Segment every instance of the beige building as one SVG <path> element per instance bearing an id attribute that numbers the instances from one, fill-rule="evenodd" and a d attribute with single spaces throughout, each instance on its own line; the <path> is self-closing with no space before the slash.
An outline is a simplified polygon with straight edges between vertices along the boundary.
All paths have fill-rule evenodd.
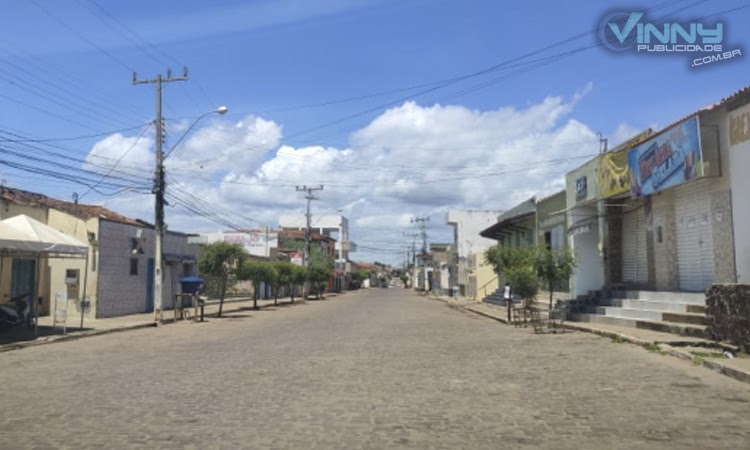
<path id="1" fill-rule="evenodd" d="M 79 204 L 53 199 L 37 193 L 3 187 L 1 192 L 0 219 L 25 214 L 89 246 L 88 259 L 40 259 L 37 295 L 39 315 L 50 314 L 56 294 L 65 294 L 68 299 L 68 315 L 81 316 L 81 299 L 85 296 L 89 304 L 82 313 L 85 318 L 109 317 L 153 311 L 154 243 L 154 229 L 150 224 L 118 214 L 101 206 Z M 195 274 L 199 245 L 188 244 L 188 235 L 167 231 L 164 240 L 164 309 L 172 308 L 175 296 L 179 291 L 179 277 Z M 28 284 L 29 277 L 23 275 L 35 270 L 36 260 L 7 256 L 2 259 L 0 279 L 0 296 L 4 302 L 9 300 L 15 291 L 19 291 L 22 280 Z"/>

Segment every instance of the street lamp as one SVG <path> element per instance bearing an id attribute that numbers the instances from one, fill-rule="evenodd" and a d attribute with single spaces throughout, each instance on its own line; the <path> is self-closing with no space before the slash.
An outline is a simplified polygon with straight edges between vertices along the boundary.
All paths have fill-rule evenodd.
<path id="1" fill-rule="evenodd" d="M 196 118 L 175 143 L 172 147 L 163 157 L 165 160 L 175 149 L 200 120 L 209 115 L 214 114 L 224 115 L 228 112 L 228 108 L 225 106 L 221 106 L 216 109 L 211 111 L 206 112 Z"/>
<path id="2" fill-rule="evenodd" d="M 156 179 L 154 191 L 155 197 L 155 245 L 154 268 L 154 282 L 153 289 L 155 320 L 161 324 L 163 320 L 162 310 L 163 302 L 163 291 L 162 287 L 163 277 L 163 240 L 165 224 L 164 221 L 165 174 L 164 167 L 164 159 L 170 155 L 185 137 L 200 120 L 209 115 L 215 113 L 223 115 L 229 110 L 226 106 L 220 106 L 219 108 L 205 113 L 197 117 L 179 138 L 165 156 L 162 151 L 163 131 L 160 121 L 161 117 L 156 118 L 159 122 L 157 125 L 156 168 Z M 159 113 L 161 108 L 157 108 Z"/>

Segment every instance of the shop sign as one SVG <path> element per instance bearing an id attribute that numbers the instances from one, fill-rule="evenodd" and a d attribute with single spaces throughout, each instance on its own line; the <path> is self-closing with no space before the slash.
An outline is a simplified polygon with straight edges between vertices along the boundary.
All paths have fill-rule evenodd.
<path id="1" fill-rule="evenodd" d="M 696 116 L 642 143 L 630 150 L 628 154 L 628 163 L 631 197 L 636 198 L 655 193 L 663 190 L 703 176 L 703 165 L 699 129 L 699 120 Z"/>
<path id="2" fill-rule="evenodd" d="M 653 132 L 650 128 L 635 136 L 614 150 L 608 153 L 602 154 L 599 160 L 598 175 L 598 181 L 600 198 L 607 198 L 630 191 L 630 185 L 627 156 L 629 150 L 637 143 L 642 141 Z"/>

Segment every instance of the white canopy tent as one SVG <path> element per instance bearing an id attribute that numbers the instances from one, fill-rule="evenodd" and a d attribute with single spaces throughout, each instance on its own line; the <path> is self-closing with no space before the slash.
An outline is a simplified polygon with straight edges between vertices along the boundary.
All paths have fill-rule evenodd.
<path id="1" fill-rule="evenodd" d="M 39 275 L 39 258 L 86 258 L 85 266 L 82 299 L 85 300 L 88 268 L 88 246 L 82 243 L 76 239 L 32 218 L 25 215 L 19 215 L 0 221 L 0 257 L 26 257 L 36 259 L 34 279 L 35 287 L 38 291 Z M 38 324 L 37 315 L 37 303 L 32 295 L 35 328 Z M 2 258 L 0 258 L 0 274 L 2 270 Z M 83 323 L 83 307 L 81 321 L 81 328 Z"/>

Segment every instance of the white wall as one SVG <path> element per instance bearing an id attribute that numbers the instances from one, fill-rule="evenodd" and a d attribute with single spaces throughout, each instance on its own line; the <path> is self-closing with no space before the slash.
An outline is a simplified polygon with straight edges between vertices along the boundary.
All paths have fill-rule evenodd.
<path id="1" fill-rule="evenodd" d="M 750 139 L 746 139 L 750 134 L 750 104 L 729 113 L 728 122 L 734 121 L 736 127 L 734 133 L 730 125 L 730 142 L 731 146 L 729 152 L 729 168 L 731 183 L 735 252 L 737 276 L 737 283 L 750 283 L 750 202 L 747 198 L 750 193 L 750 177 L 748 173 L 750 169 Z"/>
<path id="2" fill-rule="evenodd" d="M 578 259 L 578 265 L 571 280 L 571 294 L 572 298 L 583 294 L 587 294 L 589 290 L 598 290 L 602 288 L 604 281 L 603 263 L 599 249 L 600 240 L 598 223 L 595 219 L 591 224 L 591 230 L 570 236 L 569 244 Z M 587 206 L 572 209 L 568 214 L 569 225 L 587 217 L 596 218 L 597 214 L 596 206 Z"/>
<path id="3" fill-rule="evenodd" d="M 225 242 L 241 244 L 249 254 L 256 256 L 269 257 L 272 248 L 278 248 L 278 232 L 270 230 L 267 235 L 265 230 L 249 230 L 245 232 L 227 232 L 201 233 L 199 242 L 203 244 L 218 242 Z M 190 242 L 195 242 L 192 238 Z"/>
<path id="4" fill-rule="evenodd" d="M 481 237 L 479 233 L 485 229 L 497 223 L 497 218 L 504 211 L 494 210 L 469 210 L 459 211 L 449 211 L 446 216 L 446 223 L 454 227 L 455 243 L 459 258 L 467 258 L 474 254 L 483 252 L 497 243 L 497 241 Z"/>

